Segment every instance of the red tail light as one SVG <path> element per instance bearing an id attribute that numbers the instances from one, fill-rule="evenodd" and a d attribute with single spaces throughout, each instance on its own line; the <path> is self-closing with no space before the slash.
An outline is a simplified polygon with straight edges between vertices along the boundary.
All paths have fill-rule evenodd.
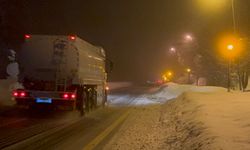
<path id="1" fill-rule="evenodd" d="M 68 97 L 69 99 L 69 96 L 66 92 L 63 96 L 63 98 L 67 99 Z"/>
<path id="2" fill-rule="evenodd" d="M 64 93 L 62 96 L 63 99 L 75 99 L 76 97 L 77 96 L 73 93 Z"/>
<path id="3" fill-rule="evenodd" d="M 18 92 L 13 92 L 13 96 L 16 97 L 18 96 Z"/>
<path id="4" fill-rule="evenodd" d="M 26 38 L 24 39 L 30 39 L 31 37 L 31 35 L 27 34 L 23 36 Z"/>
<path id="5" fill-rule="evenodd" d="M 21 92 L 20 95 L 21 97 L 25 97 L 26 95 L 26 93 L 25 92 Z"/>
<path id="6" fill-rule="evenodd" d="M 73 94 L 71 96 L 72 99 L 76 98 L 76 96 L 77 95 Z"/>
<path id="7" fill-rule="evenodd" d="M 71 40 L 76 40 L 76 36 L 72 35 L 70 35 L 69 38 Z"/>
<path id="8" fill-rule="evenodd" d="M 16 90 L 18 91 L 13 91 L 13 94 L 11 94 L 15 97 L 27 97 L 28 95 L 29 94 L 25 91 L 21 90 Z"/>

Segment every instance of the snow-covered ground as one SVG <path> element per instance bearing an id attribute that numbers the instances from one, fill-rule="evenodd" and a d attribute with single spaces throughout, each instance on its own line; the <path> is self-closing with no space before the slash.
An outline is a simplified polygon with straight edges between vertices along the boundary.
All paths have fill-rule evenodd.
<path id="1" fill-rule="evenodd" d="M 249 150 L 250 148 L 250 114 L 250 93 L 232 92 L 234 93 L 220 92 L 216 92 L 208 95 L 200 93 L 187 93 L 185 97 L 187 100 L 191 100 L 192 104 L 196 106 L 192 111 L 196 113 L 195 119 L 199 122 L 203 124 L 198 126 L 204 129 L 199 130 L 203 136 L 207 138 L 207 141 L 203 140 L 199 142 L 203 142 L 201 143 L 210 142 L 213 148 L 227 150 Z"/>
<path id="2" fill-rule="evenodd" d="M 113 90 L 126 87 L 132 86 L 134 84 L 131 82 L 108 82 L 107 85 L 111 91 L 112 90 Z"/>
<path id="3" fill-rule="evenodd" d="M 237 92 L 227 93 L 226 89 L 217 87 L 199 87 L 184 85 L 171 84 L 151 96 L 158 100 L 151 99 L 149 100 L 160 102 L 165 97 L 166 103 L 159 105 L 150 105 L 138 107 L 132 107 L 128 118 L 105 147 L 104 149 L 117 149 L 121 150 L 132 149 L 146 149 L 150 150 L 155 149 L 182 150 L 202 149 L 203 150 L 246 150 L 250 149 L 250 97 L 250 93 L 245 93 Z M 173 100 L 167 100 L 176 96 L 181 95 Z M 122 99 L 126 100 L 126 96 Z"/>
<path id="4" fill-rule="evenodd" d="M 125 106 L 123 105 L 132 106 L 150 105 L 153 104 L 162 104 L 169 100 L 173 99 L 179 96 L 183 93 L 188 91 L 203 92 L 212 92 L 220 90 L 224 90 L 223 88 L 215 87 L 209 87 L 207 86 L 201 87 L 186 85 L 181 85 L 173 83 L 170 83 L 161 87 L 159 90 L 152 94 L 153 93 L 148 93 L 140 95 L 128 94 L 112 94 L 108 96 L 108 104 L 112 106 Z"/>

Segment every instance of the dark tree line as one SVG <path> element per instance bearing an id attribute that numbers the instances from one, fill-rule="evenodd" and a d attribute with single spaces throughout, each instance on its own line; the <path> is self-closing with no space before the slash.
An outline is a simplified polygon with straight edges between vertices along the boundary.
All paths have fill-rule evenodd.
<path id="1" fill-rule="evenodd" d="M 0 0 L 0 79 L 7 78 L 6 67 L 9 62 L 8 56 L 10 56 L 10 53 L 9 49 L 14 49 L 12 50 L 18 51 L 19 47 L 22 42 L 23 38 L 25 23 L 25 0 Z"/>
<path id="2" fill-rule="evenodd" d="M 195 47 L 192 47 L 192 51 L 186 51 L 182 52 L 180 56 L 183 64 L 187 65 L 191 67 L 193 71 L 192 72 L 197 78 L 201 77 L 205 77 L 207 79 L 207 83 L 208 85 L 217 86 L 227 87 L 227 74 L 228 60 L 227 60 L 218 54 L 218 50 L 215 49 L 217 48 L 210 46 L 214 44 L 199 41 L 195 41 L 198 43 Z M 248 85 L 249 74 L 250 68 L 250 54 L 249 50 L 250 46 L 250 42 L 248 38 L 244 39 L 245 46 L 242 54 L 238 59 L 234 59 L 231 63 L 231 71 L 230 75 L 231 81 L 231 88 L 235 89 L 238 88 L 243 91 L 245 91 Z"/>

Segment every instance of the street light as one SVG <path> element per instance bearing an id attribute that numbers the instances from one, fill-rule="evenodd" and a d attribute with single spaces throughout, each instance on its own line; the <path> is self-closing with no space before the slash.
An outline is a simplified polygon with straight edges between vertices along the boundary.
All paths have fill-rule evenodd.
<path id="1" fill-rule="evenodd" d="M 186 36 L 184 37 L 186 41 L 192 41 L 193 39 L 193 37 L 191 35 L 187 34 L 188 35 L 184 35 Z"/>
<path id="2" fill-rule="evenodd" d="M 227 72 L 227 84 L 228 92 L 230 92 L 231 82 L 231 77 L 230 77 L 233 59 L 237 64 L 235 65 L 239 65 L 239 62 L 237 60 L 237 58 L 241 57 L 243 53 L 244 47 L 244 43 L 241 39 L 240 37 L 233 35 L 227 35 L 225 36 L 219 40 L 218 47 L 221 54 L 227 61 L 228 65 Z"/>
<path id="3" fill-rule="evenodd" d="M 193 71 L 189 68 L 187 68 L 186 71 L 188 75 L 188 85 L 190 83 L 190 79 L 191 71 Z"/>
<path id="4" fill-rule="evenodd" d="M 173 72 L 171 71 L 166 71 L 168 72 L 164 73 L 162 77 L 163 81 L 166 81 L 164 82 L 169 81 L 173 78 Z"/>
<path id="5" fill-rule="evenodd" d="M 170 51 L 171 53 L 175 53 L 176 52 L 176 48 L 172 47 L 171 46 Z"/>
<path id="6" fill-rule="evenodd" d="M 244 43 L 241 39 L 240 41 L 240 37 L 229 35 L 225 35 L 227 36 L 223 36 L 218 42 L 219 42 L 218 45 L 220 47 L 218 47 L 222 56 L 223 56 L 227 59 L 231 59 L 235 58 L 240 57 L 244 48 Z"/>
<path id="7" fill-rule="evenodd" d="M 231 51 L 232 50 L 234 49 L 234 45 L 230 44 L 227 46 L 227 49 Z"/>
<path id="8" fill-rule="evenodd" d="M 168 77 L 172 77 L 173 74 L 170 70 L 167 74 Z"/>
<path id="9" fill-rule="evenodd" d="M 164 74 L 162 77 L 164 82 L 167 82 L 168 80 L 168 79 Z"/>

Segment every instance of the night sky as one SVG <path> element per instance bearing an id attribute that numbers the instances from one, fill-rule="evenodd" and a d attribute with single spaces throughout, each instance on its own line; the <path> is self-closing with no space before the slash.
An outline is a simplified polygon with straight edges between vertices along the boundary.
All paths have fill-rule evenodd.
<path id="1" fill-rule="evenodd" d="M 28 0 L 26 7 L 26 16 L 24 17 L 26 32 L 37 34 L 76 34 L 87 41 L 93 44 L 102 46 L 106 51 L 109 58 L 114 62 L 115 66 L 113 72 L 110 77 L 110 81 L 145 81 L 149 79 L 157 79 L 165 69 L 175 67 L 170 59 L 167 55 L 167 51 L 170 46 L 177 41 L 182 38 L 183 34 L 188 33 L 192 33 L 198 41 L 207 41 L 212 43 L 212 39 L 222 32 L 224 32 L 232 30 L 232 25 L 230 0 L 221 0 L 230 2 L 223 4 L 223 7 L 218 7 L 204 8 L 199 6 L 201 0 L 122 0 L 110 0 L 106 1 L 98 0 Z M 249 13 L 250 9 L 249 0 L 238 0 L 236 4 L 238 27 L 244 35 L 249 35 L 250 20 Z"/>

